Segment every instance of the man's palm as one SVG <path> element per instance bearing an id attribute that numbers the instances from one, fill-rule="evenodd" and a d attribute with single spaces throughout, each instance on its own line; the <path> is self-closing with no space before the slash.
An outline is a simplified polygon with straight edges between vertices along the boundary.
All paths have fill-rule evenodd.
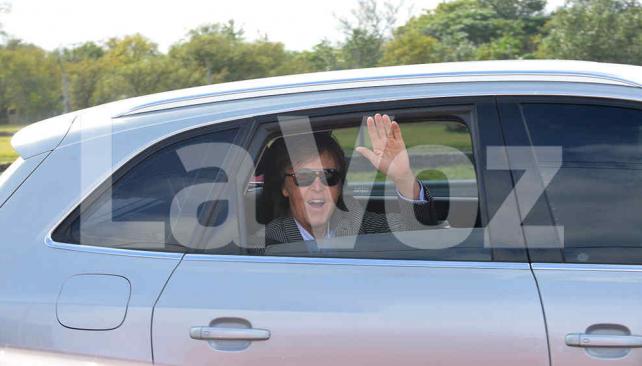
<path id="1" fill-rule="evenodd" d="M 409 158 L 399 125 L 387 115 L 376 114 L 374 117 L 368 117 L 367 122 L 368 133 L 373 146 L 372 151 L 362 146 L 355 149 L 362 155 L 370 161 L 375 168 L 395 182 L 414 176 L 410 167 L 410 163 Z"/>

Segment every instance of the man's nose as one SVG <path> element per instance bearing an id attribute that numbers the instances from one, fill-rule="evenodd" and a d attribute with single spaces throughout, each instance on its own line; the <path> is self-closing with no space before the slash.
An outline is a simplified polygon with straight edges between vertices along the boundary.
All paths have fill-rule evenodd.
<path id="1" fill-rule="evenodd" d="M 321 191 L 324 187 L 323 183 L 321 181 L 321 177 L 317 175 L 311 185 L 311 188 L 316 191 Z"/>

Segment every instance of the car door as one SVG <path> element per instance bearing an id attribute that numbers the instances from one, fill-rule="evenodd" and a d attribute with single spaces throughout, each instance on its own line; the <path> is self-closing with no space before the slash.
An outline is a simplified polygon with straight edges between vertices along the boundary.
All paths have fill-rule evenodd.
<path id="1" fill-rule="evenodd" d="M 525 230 L 528 245 L 545 312 L 552 362 L 553 366 L 576 365 L 638 365 L 642 363 L 642 260 L 640 203 L 642 198 L 642 106 L 639 102 L 602 99 L 549 97 L 528 98 L 508 97 L 500 100 L 502 122 L 508 146 L 532 146 L 534 154 L 530 158 L 530 166 L 541 180 L 532 186 L 538 187 L 535 200 L 527 194 L 518 195 L 525 227 L 550 226 L 557 235 L 543 236 Z M 523 178 L 530 173 L 517 171 Z M 639 89 L 629 94 L 640 96 Z M 556 148 L 558 153 L 549 153 Z"/>
<path id="2" fill-rule="evenodd" d="M 292 244 L 301 250 L 271 252 L 269 246 L 264 256 L 242 247 L 234 255 L 212 251 L 186 255 L 169 280 L 154 309 L 152 336 L 155 363 L 175 365 L 250 365 L 326 365 L 330 364 L 385 365 L 400 363 L 407 365 L 549 365 L 543 316 L 535 283 L 523 249 L 521 231 L 504 230 L 503 237 L 488 228 L 488 221 L 512 195 L 509 171 L 486 169 L 486 146 L 502 146 L 495 101 L 491 98 L 468 98 L 424 103 L 425 109 L 419 117 L 458 120 L 464 127 L 463 133 L 472 143 L 478 192 L 480 220 L 461 243 L 420 250 L 394 247 L 390 236 L 372 235 L 357 239 L 357 246 L 334 251 L 305 251 L 306 245 Z M 245 147 L 256 161 L 272 133 L 285 134 L 284 129 L 300 130 L 301 125 L 341 133 L 340 128 L 370 113 L 392 110 L 400 116 L 407 112 L 402 102 L 295 112 L 296 117 L 274 115 L 261 117 L 252 142 Z M 424 245 L 456 231 L 447 224 L 441 228 L 407 233 L 410 239 Z M 239 203 L 261 179 L 247 177 L 252 184 L 238 187 L 236 197 L 228 202 L 240 212 L 248 208 Z M 238 171 L 240 165 L 233 162 L 223 168 L 227 173 Z M 449 193 L 435 191 L 436 199 L 448 201 Z M 377 251 L 357 250 L 380 245 Z M 401 122 L 402 133 L 408 124 Z M 429 139 L 435 136 L 414 136 Z M 246 240 L 240 231 L 239 240 Z M 501 242 L 502 248 L 492 247 Z"/>

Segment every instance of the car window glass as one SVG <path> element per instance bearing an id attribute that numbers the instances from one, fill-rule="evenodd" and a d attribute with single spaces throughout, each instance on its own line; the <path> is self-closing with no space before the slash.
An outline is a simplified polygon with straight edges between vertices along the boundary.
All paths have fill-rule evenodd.
<path id="1" fill-rule="evenodd" d="M 226 173 L 222 168 L 225 156 L 211 154 L 211 144 L 233 142 L 238 130 L 232 129 L 208 134 L 175 143 L 158 150 L 130 168 L 120 178 L 115 178 L 113 184 L 97 196 L 84 202 L 77 210 L 75 217 L 71 217 L 53 233 L 54 240 L 67 243 L 120 248 L 152 250 L 182 251 L 191 244 L 177 240 L 175 233 L 178 229 L 172 227 L 170 212 L 174 203 L 174 212 L 180 212 L 182 206 L 189 206 L 187 200 L 197 200 L 198 208 L 195 214 L 200 224 L 206 225 L 214 202 L 194 195 L 188 195 L 181 201 L 178 194 L 188 188 L 204 184 L 228 181 Z M 226 202 L 217 202 L 216 209 L 227 214 L 232 206 Z M 178 227 L 187 225 L 182 231 L 194 231 L 195 222 L 182 221 Z M 180 153 L 191 149 L 197 152 L 187 158 Z"/>
<path id="2" fill-rule="evenodd" d="M 642 200 L 642 111 L 637 109 L 598 105 L 548 104 L 533 103 L 522 105 L 528 132 L 534 146 L 561 146 L 563 164 L 531 212 L 543 212 L 547 200 L 555 225 L 563 226 L 563 253 L 565 261 L 576 263 L 642 264 L 642 218 L 639 204 Z M 533 225 L 542 224 L 534 213 L 526 218 L 525 224 Z M 551 162 L 539 161 L 537 166 L 544 168 Z"/>

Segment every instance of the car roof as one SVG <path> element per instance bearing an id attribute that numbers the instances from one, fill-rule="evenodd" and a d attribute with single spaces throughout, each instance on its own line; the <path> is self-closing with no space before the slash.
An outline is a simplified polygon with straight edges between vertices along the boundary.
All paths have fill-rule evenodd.
<path id="1" fill-rule="evenodd" d="M 121 107 L 115 117 L 208 103 L 225 100 L 335 89 L 415 83 L 437 83 L 483 81 L 524 81 L 528 80 L 547 81 L 572 81 L 590 83 L 624 85 L 634 87 L 642 87 L 642 67 L 638 66 L 580 61 L 556 60 L 508 60 L 502 61 L 459 62 L 383 67 L 323 72 L 274 77 L 217 84 L 167 92 L 129 99 L 118 102 Z"/>

